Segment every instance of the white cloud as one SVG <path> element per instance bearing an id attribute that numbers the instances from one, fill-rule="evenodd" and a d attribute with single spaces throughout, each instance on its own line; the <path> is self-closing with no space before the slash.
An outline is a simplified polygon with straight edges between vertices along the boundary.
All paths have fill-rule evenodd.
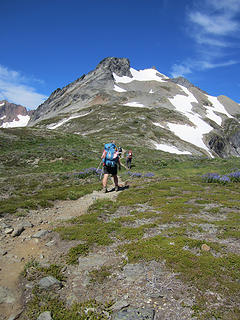
<path id="1" fill-rule="evenodd" d="M 14 70 L 10 70 L 4 66 L 0 65 L 0 100 L 7 100 L 14 103 L 22 105 L 31 109 L 35 109 L 39 105 L 45 101 L 47 97 L 44 95 L 37 92 L 36 93 L 36 89 L 28 85 L 28 83 L 31 79 L 26 78 L 20 73 Z M 40 81 L 35 79 L 34 81 Z"/>
<path id="2" fill-rule="evenodd" d="M 236 64 L 239 62 L 232 60 L 224 61 L 219 63 L 211 61 L 204 60 L 200 60 L 194 61 L 196 60 L 187 59 L 186 61 L 181 64 L 176 64 L 172 66 L 172 70 L 171 73 L 172 77 L 184 76 L 188 74 L 190 74 L 195 70 L 200 71 L 212 69 L 221 67 L 225 67 Z"/>
<path id="3" fill-rule="evenodd" d="M 223 14 L 224 15 L 213 15 L 204 13 L 196 12 L 190 12 L 189 17 L 190 21 L 196 25 L 198 27 L 200 27 L 200 32 L 202 33 L 225 36 L 229 34 L 238 30 L 239 26 L 238 22 L 234 21 L 231 16 Z"/>
<path id="4" fill-rule="evenodd" d="M 198 1 L 195 2 L 198 9 L 190 9 L 187 13 L 189 35 L 193 40 L 195 44 L 195 50 L 194 57 L 188 58 L 184 61 L 178 64 L 173 64 L 171 72 L 172 76 L 176 76 L 185 75 L 191 73 L 195 70 L 199 71 L 228 66 L 239 63 L 236 59 L 226 59 L 226 55 L 230 56 L 235 52 L 231 49 L 238 47 L 240 24 L 237 16 L 240 12 L 240 0 L 204 0 L 201 7 Z"/>
<path id="5" fill-rule="evenodd" d="M 226 48 L 232 46 L 232 44 L 228 41 L 224 39 L 217 39 L 211 36 L 209 36 L 201 34 L 198 34 L 194 36 L 194 40 L 200 45 L 208 45 L 209 47 L 213 47 Z"/>
<path id="6" fill-rule="evenodd" d="M 239 62 L 232 60 L 228 60 L 230 61 L 226 61 L 221 63 L 216 63 L 205 61 L 199 61 L 199 66 L 200 66 L 202 70 L 211 69 L 220 67 L 224 67 L 236 64 Z"/>
<path id="7" fill-rule="evenodd" d="M 221 10 L 219 9 L 227 10 L 227 11 L 232 13 L 233 14 L 238 13 L 240 10 L 240 4 L 239 0 L 208 0 L 209 5 L 216 9 Z"/>
<path id="8" fill-rule="evenodd" d="M 190 63 L 188 62 L 180 64 L 175 64 L 172 66 L 172 70 L 171 73 L 172 77 L 176 77 L 181 76 L 192 73 L 192 68 Z"/>

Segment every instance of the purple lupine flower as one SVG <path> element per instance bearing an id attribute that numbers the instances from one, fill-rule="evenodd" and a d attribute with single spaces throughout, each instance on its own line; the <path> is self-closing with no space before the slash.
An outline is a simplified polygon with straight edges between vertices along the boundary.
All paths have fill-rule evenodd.
<path id="1" fill-rule="evenodd" d="M 153 177 L 154 175 L 154 174 L 150 172 L 148 173 L 147 173 L 143 176 L 146 177 Z"/>
<path id="2" fill-rule="evenodd" d="M 78 176 L 79 174 L 80 173 L 77 172 L 73 173 L 73 176 Z"/>
<path id="3" fill-rule="evenodd" d="M 132 176 L 135 177 L 141 177 L 143 175 L 140 173 L 133 173 Z"/>
<path id="4" fill-rule="evenodd" d="M 235 182 L 239 182 L 240 180 L 240 171 L 235 171 L 237 172 L 233 172 L 229 174 L 228 175 L 231 181 Z"/>
<path id="5" fill-rule="evenodd" d="M 208 173 L 204 175 L 203 174 L 202 179 L 206 182 L 210 183 L 214 182 L 218 182 L 221 176 L 219 174 L 215 173 Z"/>
<path id="6" fill-rule="evenodd" d="M 226 175 L 222 175 L 224 176 L 220 177 L 219 182 L 223 184 L 229 183 L 230 182 L 230 178 Z"/>

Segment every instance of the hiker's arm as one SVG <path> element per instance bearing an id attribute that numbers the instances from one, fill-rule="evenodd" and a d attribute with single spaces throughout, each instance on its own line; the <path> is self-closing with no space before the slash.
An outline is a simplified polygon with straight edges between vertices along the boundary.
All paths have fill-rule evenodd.
<path id="1" fill-rule="evenodd" d="M 106 156 L 106 151 L 104 150 L 102 154 L 101 159 L 105 158 Z"/>

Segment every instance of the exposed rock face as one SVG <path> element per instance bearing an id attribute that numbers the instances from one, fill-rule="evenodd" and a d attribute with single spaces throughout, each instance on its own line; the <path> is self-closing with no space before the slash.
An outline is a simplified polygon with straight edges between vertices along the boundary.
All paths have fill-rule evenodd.
<path id="1" fill-rule="evenodd" d="M 0 127 L 4 127 L 4 124 L 15 122 L 16 122 L 20 121 L 19 116 L 25 116 L 23 117 L 29 116 L 29 117 L 33 114 L 33 110 L 29 111 L 23 106 L 14 104 L 15 103 L 9 103 L 9 102 L 5 100 L 1 100 L 3 101 L 0 101 Z M 17 125 L 18 124 L 14 125 L 17 126 Z"/>
<path id="2" fill-rule="evenodd" d="M 226 158 L 230 156 L 240 156 L 240 128 L 239 123 L 236 119 L 232 118 L 225 121 L 224 122 L 221 129 L 219 130 L 213 130 L 213 131 L 209 136 L 208 142 L 211 149 L 219 156 L 223 158 Z"/>
<path id="3" fill-rule="evenodd" d="M 198 87 L 197 87 L 193 84 L 187 79 L 183 77 L 179 76 L 181 77 L 178 77 L 170 79 L 170 81 L 171 81 L 179 85 L 181 85 L 187 88 L 187 89 L 190 88 L 194 87 L 201 91 L 201 92 L 206 94 L 206 92 L 201 89 Z"/>
<path id="4" fill-rule="evenodd" d="M 240 153 L 240 130 L 238 130 L 229 137 L 229 141 L 233 146 L 236 150 L 239 155 Z"/>
<path id="5" fill-rule="evenodd" d="M 226 140 L 219 136 L 215 135 L 210 139 L 209 144 L 210 148 L 216 152 L 220 157 L 224 157 L 225 151 L 224 153 L 226 146 Z"/>
<path id="6" fill-rule="evenodd" d="M 105 71 L 103 72 L 109 73 L 109 71 L 112 75 L 112 71 L 113 72 L 119 76 L 121 77 L 124 76 L 132 77 L 132 75 L 130 72 L 130 61 L 126 58 L 119 58 L 109 57 L 104 59 L 98 64 L 99 65 L 95 68 L 98 69 Z"/>
<path id="7" fill-rule="evenodd" d="M 113 90 L 114 84 L 113 72 L 119 76 L 127 76 L 131 77 L 129 60 L 125 58 L 111 58 L 106 58 L 99 63 L 95 70 L 92 71 L 87 74 L 82 76 L 62 89 L 59 88 L 53 92 L 47 100 L 41 105 L 38 108 L 34 113 L 29 123 L 30 126 L 34 125 L 39 121 L 58 116 L 60 112 L 63 114 L 76 112 L 93 104 L 96 104 L 96 98 L 98 98 L 97 102 L 102 104 L 118 102 L 119 99 L 108 92 Z"/>
<path id="8" fill-rule="evenodd" d="M 163 145 L 169 147 L 173 146 L 177 153 L 225 157 L 230 156 L 240 156 L 239 147 L 240 113 L 240 105 L 225 96 L 215 97 L 211 96 L 182 77 L 171 79 L 160 73 L 154 68 L 142 70 L 131 69 L 129 59 L 110 57 L 104 59 L 97 65 L 96 69 L 82 76 L 62 89 L 55 90 L 50 96 L 33 114 L 28 125 L 61 130 L 89 136 L 107 137 L 112 136 L 113 129 L 115 135 L 124 134 L 124 139 L 132 139 L 131 144 L 136 145 L 143 145 L 154 148 L 162 148 Z M 234 131 L 229 123 L 229 119 L 234 119 Z"/>
<path id="9" fill-rule="evenodd" d="M 187 88 L 194 87 L 194 86 L 190 81 L 183 77 L 175 77 L 177 78 L 173 78 L 169 80 L 175 83 L 183 86 Z"/>

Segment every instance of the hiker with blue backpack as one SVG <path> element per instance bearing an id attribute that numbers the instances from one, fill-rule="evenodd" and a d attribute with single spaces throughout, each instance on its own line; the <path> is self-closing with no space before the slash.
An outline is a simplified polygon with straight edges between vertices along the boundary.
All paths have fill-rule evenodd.
<path id="1" fill-rule="evenodd" d="M 102 182 L 103 187 L 103 191 L 104 193 L 108 192 L 107 189 L 107 183 L 109 174 L 111 174 L 113 178 L 115 186 L 115 191 L 119 191 L 117 172 L 118 167 L 119 165 L 119 170 L 121 170 L 121 164 L 120 162 L 118 150 L 116 146 L 114 141 L 111 142 L 104 145 L 104 149 L 103 153 L 101 157 L 103 164 L 103 170 L 104 176 Z"/>

